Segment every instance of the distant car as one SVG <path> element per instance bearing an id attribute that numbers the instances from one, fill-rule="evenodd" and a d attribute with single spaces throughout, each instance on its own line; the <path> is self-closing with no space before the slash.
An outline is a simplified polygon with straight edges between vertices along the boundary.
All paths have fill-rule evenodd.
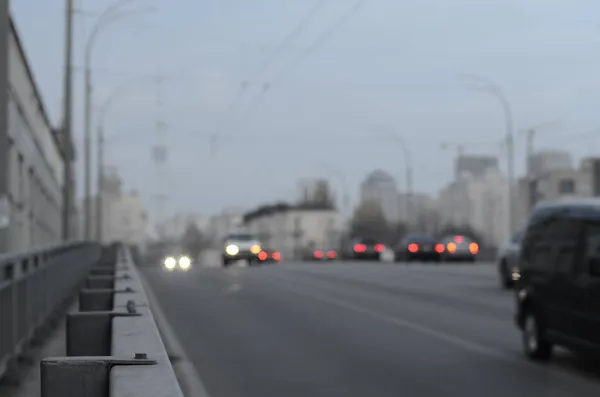
<path id="1" fill-rule="evenodd" d="M 165 256 L 162 262 L 163 268 L 168 271 L 174 271 L 179 270 L 186 271 L 190 269 L 192 265 L 192 260 L 191 256 L 178 254 L 179 255 L 169 255 Z"/>
<path id="2" fill-rule="evenodd" d="M 394 249 L 396 261 L 407 261 L 407 262 L 415 260 L 422 261 L 440 261 L 440 256 L 444 249 L 443 245 L 439 244 L 436 239 L 430 236 L 422 235 L 411 235 L 405 237 Z"/>
<path id="3" fill-rule="evenodd" d="M 333 249 L 323 248 L 318 248 L 309 253 L 307 260 L 318 261 L 329 260 L 329 261 L 337 259 L 338 255 L 337 250 Z"/>
<path id="4" fill-rule="evenodd" d="M 281 261 L 281 253 L 278 251 L 270 249 L 266 249 L 262 248 L 264 249 L 258 254 L 258 259 L 260 263 L 277 263 Z"/>
<path id="5" fill-rule="evenodd" d="M 524 233 L 523 231 L 519 231 L 499 249 L 498 255 L 496 261 L 501 286 L 507 289 L 513 287 L 515 282 L 520 278 L 520 273 L 518 263 L 519 257 L 521 250 L 521 243 Z"/>
<path id="6" fill-rule="evenodd" d="M 386 250 L 386 246 L 382 242 L 375 239 L 369 238 L 355 238 L 352 242 L 348 255 L 349 259 L 362 260 L 378 260 L 381 254 Z"/>
<path id="7" fill-rule="evenodd" d="M 445 262 L 452 261 L 458 261 L 475 262 L 479 251 L 479 244 L 467 237 L 459 235 L 449 236 L 439 239 L 439 243 L 443 249 L 440 255 L 441 260 Z"/>
<path id="8" fill-rule="evenodd" d="M 223 246 L 222 261 L 224 266 L 226 267 L 241 260 L 247 261 L 249 265 L 251 265 L 259 263 L 259 254 L 264 251 L 261 246 L 261 243 L 254 235 L 250 234 L 238 233 L 240 234 L 230 234 L 225 240 Z"/>

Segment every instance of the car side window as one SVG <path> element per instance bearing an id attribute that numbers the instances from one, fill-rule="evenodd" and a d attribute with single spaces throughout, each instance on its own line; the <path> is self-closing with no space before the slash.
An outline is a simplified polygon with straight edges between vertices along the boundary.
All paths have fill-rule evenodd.
<path id="1" fill-rule="evenodd" d="M 600 278 L 600 223 L 594 223 L 592 224 L 588 224 L 586 228 L 585 239 L 585 263 L 587 271 L 592 277 Z"/>
<path id="2" fill-rule="evenodd" d="M 570 274 L 574 273 L 576 258 L 576 248 L 582 225 L 580 221 L 569 216 L 566 212 L 560 211 L 556 211 L 542 215 L 531 223 L 527 232 L 525 247 L 523 254 L 523 264 L 535 270 L 549 273 Z"/>
<path id="3" fill-rule="evenodd" d="M 577 219 L 565 217 L 556 221 L 552 228 L 550 233 L 552 244 L 556 253 L 554 263 L 554 269 L 557 274 L 566 275 L 575 273 L 575 266 L 577 258 L 577 246 L 581 230 L 583 225 L 581 221 Z"/>
<path id="4" fill-rule="evenodd" d="M 551 230 L 554 222 L 556 222 L 556 218 L 550 214 L 535 214 L 529 225 L 523 246 L 522 259 L 522 265 L 533 270 L 540 271 L 549 271 L 553 264 L 551 239 L 549 231 Z"/>

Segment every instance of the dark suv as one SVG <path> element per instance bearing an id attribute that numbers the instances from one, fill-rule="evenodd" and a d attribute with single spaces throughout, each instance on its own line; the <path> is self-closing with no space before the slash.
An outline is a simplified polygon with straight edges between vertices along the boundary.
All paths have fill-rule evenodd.
<path id="1" fill-rule="evenodd" d="M 530 220 L 521 245 L 520 268 L 521 277 L 515 285 L 517 307 L 516 322 L 522 333 L 522 341 L 525 354 L 530 358 L 538 360 L 546 360 L 550 358 L 554 344 L 576 351 L 591 353 L 600 353 L 600 199 L 572 199 L 537 206 Z"/>

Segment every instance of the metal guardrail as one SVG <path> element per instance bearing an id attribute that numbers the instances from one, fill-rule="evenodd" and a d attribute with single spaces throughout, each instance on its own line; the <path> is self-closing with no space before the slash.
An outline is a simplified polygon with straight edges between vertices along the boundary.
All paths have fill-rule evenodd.
<path id="1" fill-rule="evenodd" d="M 64 245 L 55 246 L 14 255 L 0 255 L 0 379 L 6 375 L 16 357 L 23 353 L 28 343 L 43 335 L 45 325 L 60 312 L 73 296 L 78 286 L 100 256 L 100 245 L 89 243 L 73 243 Z"/>
<path id="2" fill-rule="evenodd" d="M 120 245 L 114 261 L 100 263 L 92 269 L 85 286 L 79 293 L 79 312 L 67 314 L 67 357 L 46 358 L 41 361 L 41 397 L 184 397 L 150 309 L 148 299 L 143 289 L 140 276 L 134 264 L 130 250 Z"/>

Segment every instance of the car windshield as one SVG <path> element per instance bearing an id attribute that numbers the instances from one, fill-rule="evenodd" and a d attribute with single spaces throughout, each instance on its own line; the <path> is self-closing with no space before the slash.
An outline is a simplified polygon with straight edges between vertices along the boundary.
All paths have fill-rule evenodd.
<path id="1" fill-rule="evenodd" d="M 378 244 L 379 242 L 378 240 L 371 238 L 359 238 L 355 240 L 355 244 L 359 244 L 372 245 Z"/>
<path id="2" fill-rule="evenodd" d="M 227 237 L 227 240 L 240 241 L 251 241 L 256 240 L 256 236 L 249 234 L 232 234 Z"/>

